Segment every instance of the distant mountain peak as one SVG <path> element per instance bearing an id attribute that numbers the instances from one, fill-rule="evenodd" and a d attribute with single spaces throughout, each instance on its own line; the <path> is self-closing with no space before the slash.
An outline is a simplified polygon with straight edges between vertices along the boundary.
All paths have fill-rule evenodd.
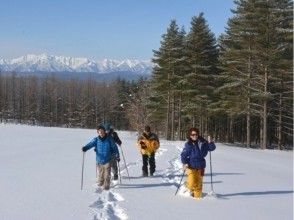
<path id="1" fill-rule="evenodd" d="M 94 61 L 87 58 L 83 58 L 81 57 L 77 58 L 73 57 L 59 56 L 50 55 L 43 53 L 45 54 L 34 55 L 36 54 L 29 54 L 22 56 L 18 58 L 10 59 L 0 59 L 0 71 L 5 72 L 58 72 L 86 72 L 99 73 L 122 72 L 129 72 L 139 74 L 150 74 L 153 67 L 152 61 L 142 61 L 135 59 L 117 60 L 109 59 L 105 59 L 98 61 Z"/>

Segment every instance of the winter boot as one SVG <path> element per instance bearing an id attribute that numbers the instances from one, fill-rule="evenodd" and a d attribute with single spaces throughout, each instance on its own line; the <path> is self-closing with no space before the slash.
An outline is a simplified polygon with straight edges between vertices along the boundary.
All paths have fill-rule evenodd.
<path id="1" fill-rule="evenodd" d="M 103 189 L 104 190 L 108 191 L 110 188 L 109 186 L 104 186 Z"/>
<path id="2" fill-rule="evenodd" d="M 194 197 L 197 199 L 201 199 L 202 197 L 202 191 L 194 191 Z"/>
<path id="3" fill-rule="evenodd" d="M 190 191 L 190 196 L 193 197 L 194 197 L 194 192 L 192 191 Z"/>

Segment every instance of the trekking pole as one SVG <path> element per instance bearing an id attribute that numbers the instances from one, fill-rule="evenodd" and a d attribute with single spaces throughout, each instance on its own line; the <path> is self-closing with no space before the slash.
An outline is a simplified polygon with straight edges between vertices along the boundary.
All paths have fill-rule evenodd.
<path id="1" fill-rule="evenodd" d="M 213 186 L 212 173 L 212 165 L 211 152 L 209 151 L 210 165 L 210 170 L 211 184 L 211 190 L 213 193 L 214 189 L 213 191 Z"/>
<path id="2" fill-rule="evenodd" d="M 183 171 L 181 179 L 178 187 L 177 188 L 175 195 L 175 197 L 180 187 L 185 173 L 186 169 L 186 167 Z"/>
<path id="3" fill-rule="evenodd" d="M 83 152 L 82 166 L 82 170 L 81 181 L 81 191 L 83 188 L 83 181 L 84 167 L 84 162 L 85 152 Z"/>
<path id="4" fill-rule="evenodd" d="M 120 147 L 122 154 L 124 162 L 124 163 L 127 173 L 129 180 L 130 182 L 130 178 L 128 170 L 125 159 L 122 147 Z"/>
<path id="5" fill-rule="evenodd" d="M 120 182 L 120 184 L 122 184 L 121 177 L 120 166 L 118 160 L 117 162 L 118 170 Z"/>

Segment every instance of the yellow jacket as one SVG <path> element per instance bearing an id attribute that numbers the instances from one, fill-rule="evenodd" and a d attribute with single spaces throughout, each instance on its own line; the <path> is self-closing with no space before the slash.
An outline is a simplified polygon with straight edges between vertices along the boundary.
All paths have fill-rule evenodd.
<path id="1" fill-rule="evenodd" d="M 139 138 L 138 141 L 138 146 L 141 153 L 141 154 L 146 155 L 151 155 L 151 154 L 156 152 L 156 151 L 159 147 L 160 146 L 158 138 L 156 134 L 152 133 L 148 134 L 144 132 Z M 142 148 L 142 146 L 146 146 L 146 148 Z"/>

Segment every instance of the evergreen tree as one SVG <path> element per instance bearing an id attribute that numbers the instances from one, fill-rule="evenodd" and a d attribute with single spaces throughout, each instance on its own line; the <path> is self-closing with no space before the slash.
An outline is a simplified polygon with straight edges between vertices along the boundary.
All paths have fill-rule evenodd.
<path id="1" fill-rule="evenodd" d="M 252 96 L 255 91 L 253 84 L 257 77 L 255 60 L 256 52 L 255 38 L 258 21 L 254 15 L 255 11 L 255 1 L 245 1 L 234 1 L 237 5 L 236 10 L 232 10 L 234 17 L 229 19 L 226 33 L 221 40 L 221 56 L 220 60 L 222 65 L 223 72 L 221 77 L 223 78 L 224 85 L 218 89 L 222 92 L 222 99 L 221 104 L 228 114 L 231 121 L 240 116 L 246 115 L 246 144 L 249 148 L 251 144 L 251 118 L 254 113 L 254 103 L 252 103 Z"/>
<path id="2" fill-rule="evenodd" d="M 221 105 L 229 110 L 228 114 L 235 115 L 246 115 L 247 147 L 251 145 L 251 137 L 250 133 L 252 129 L 251 120 L 252 116 L 260 117 L 260 145 L 263 149 L 267 147 L 269 139 L 267 132 L 274 126 L 273 122 L 269 128 L 268 123 L 268 119 L 269 113 L 273 111 L 270 108 L 276 96 L 275 91 L 282 89 L 283 79 L 289 78 L 289 72 L 292 71 L 291 64 L 282 57 L 290 50 L 292 43 L 289 42 L 289 30 L 293 28 L 289 24 L 289 20 L 292 19 L 292 7 L 289 1 L 269 1 L 241 0 L 235 1 L 237 8 L 232 12 L 236 15 L 229 20 L 226 35 L 222 36 L 221 43 L 222 47 L 221 54 L 221 60 L 223 72 L 222 77 L 225 85 L 218 89 L 223 92 Z"/>
<path id="3" fill-rule="evenodd" d="M 155 65 L 153 72 L 151 84 L 152 90 L 149 106 L 154 111 L 153 117 L 155 122 L 159 123 L 164 120 L 165 134 L 167 139 L 174 139 L 175 127 L 175 113 L 176 91 L 178 88 L 177 86 L 178 78 L 181 74 L 182 71 L 179 67 L 182 65 L 178 65 L 183 61 L 183 52 L 184 48 L 183 39 L 183 30 L 179 31 L 178 25 L 177 25 L 175 20 L 172 20 L 168 29 L 166 33 L 162 37 L 161 45 L 158 51 L 154 50 L 154 56 L 153 61 Z"/>
<path id="4" fill-rule="evenodd" d="M 208 123 L 208 106 L 211 101 L 211 97 L 214 87 L 214 77 L 217 73 L 217 64 L 218 54 L 215 35 L 211 32 L 202 12 L 199 15 L 192 18 L 190 31 L 187 36 L 186 42 L 187 72 L 185 75 L 185 80 L 186 84 L 184 88 L 185 100 L 184 113 L 192 119 L 192 126 L 199 126 L 200 130 L 207 133 Z M 196 122 L 197 118 L 199 122 Z"/>
<path id="5" fill-rule="evenodd" d="M 274 126 L 278 128 L 278 143 L 280 149 L 281 145 L 282 132 L 287 130 L 289 134 L 293 137 L 293 129 L 286 125 L 288 123 L 293 125 L 293 105 L 287 106 L 287 110 L 284 105 L 288 102 L 283 102 L 283 98 L 288 101 L 293 99 L 292 72 L 292 61 L 293 55 L 288 52 L 293 50 L 293 37 L 292 33 L 293 29 L 293 1 L 282 0 L 274 1 L 275 0 L 265 1 L 266 0 L 258 2 L 259 6 L 257 10 L 259 17 L 260 23 L 258 31 L 257 40 L 258 51 L 259 73 L 264 80 L 262 94 L 260 101 L 263 107 L 262 112 L 262 123 L 263 127 L 261 147 L 264 149 L 268 146 L 268 141 L 272 142 L 271 140 L 277 138 L 273 136 L 275 132 Z M 289 115 L 287 119 L 283 119 L 283 114 Z M 268 132 L 272 133 L 268 138 Z M 288 129 L 282 129 L 283 126 Z"/>

